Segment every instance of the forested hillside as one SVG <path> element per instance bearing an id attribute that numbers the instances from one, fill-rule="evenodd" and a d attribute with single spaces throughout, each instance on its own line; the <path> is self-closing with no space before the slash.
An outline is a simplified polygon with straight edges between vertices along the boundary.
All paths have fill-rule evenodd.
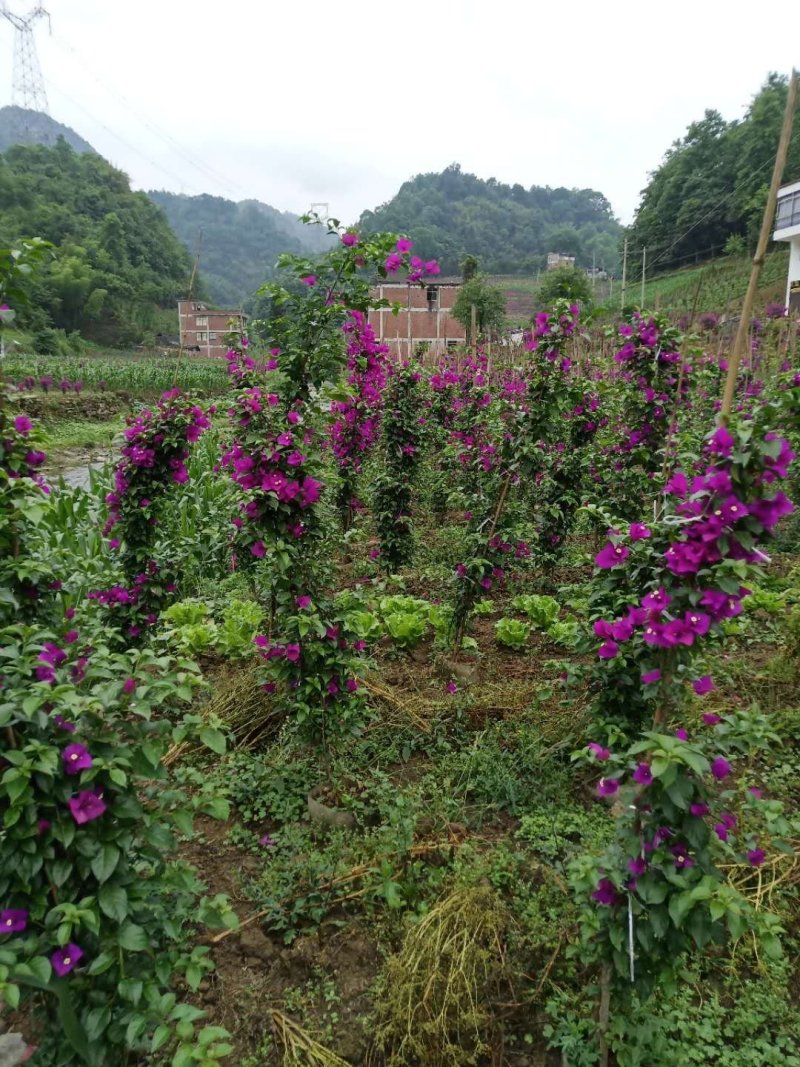
<path id="1" fill-rule="evenodd" d="M 476 255 L 484 272 L 502 274 L 534 273 L 543 267 L 548 251 L 576 255 L 578 265 L 591 267 L 593 254 L 597 264 L 613 270 L 618 258 L 618 241 L 622 228 L 614 218 L 610 204 L 601 193 L 588 189 L 583 190 L 502 184 L 493 178 L 485 180 L 464 172 L 455 163 L 440 173 L 421 174 L 404 183 L 391 201 L 361 216 L 360 226 L 370 233 L 382 230 L 401 231 L 414 239 L 415 249 L 424 258 L 437 258 L 446 274 L 456 273 L 464 254 Z"/>
<path id="2" fill-rule="evenodd" d="M 58 254 L 32 287 L 32 326 L 53 325 L 103 342 L 123 344 L 136 343 L 158 326 L 158 308 L 171 308 L 188 283 L 192 261 L 171 230 L 162 212 L 142 192 L 132 192 L 126 175 L 95 154 L 77 154 L 62 140 L 54 147 L 14 146 L 0 157 L 0 245 L 6 245 L 21 236 L 39 236 L 53 243 Z"/>
<path id="3" fill-rule="evenodd" d="M 224 304 L 240 304 L 272 275 L 278 256 L 284 252 L 321 252 L 329 243 L 324 227 L 305 226 L 290 212 L 283 213 L 256 200 L 236 202 L 210 195 L 189 196 L 162 191 L 152 191 L 147 195 L 164 211 L 171 226 L 185 247 L 194 254 L 201 248 L 200 268 L 211 300 Z"/>
<path id="4" fill-rule="evenodd" d="M 728 243 L 728 251 L 738 251 L 754 244 L 761 220 L 785 106 L 787 89 L 787 79 L 771 74 L 755 98 L 742 121 L 727 121 L 716 111 L 707 109 L 703 118 L 689 126 L 684 137 L 674 143 L 642 193 L 640 204 L 629 233 L 629 248 L 635 252 L 646 245 L 649 261 L 661 268 L 678 266 L 694 258 L 703 259 L 720 254 Z M 796 124 L 785 174 L 785 179 L 800 178 L 800 125 Z"/>
<path id="5" fill-rule="evenodd" d="M 39 144 L 53 147 L 62 136 L 74 150 L 80 153 L 94 151 L 92 146 L 70 127 L 58 122 L 45 113 L 22 108 L 17 106 L 0 107 L 0 153 L 17 144 Z"/>

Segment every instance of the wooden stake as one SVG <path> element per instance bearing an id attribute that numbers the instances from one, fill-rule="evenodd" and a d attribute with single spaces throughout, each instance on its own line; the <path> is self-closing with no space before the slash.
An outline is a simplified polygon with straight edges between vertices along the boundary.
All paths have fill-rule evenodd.
<path id="1" fill-rule="evenodd" d="M 628 245 L 628 240 L 626 237 L 624 240 L 622 272 L 621 291 L 621 308 L 625 307 L 626 290 L 627 282 L 627 267 Z"/>
<path id="2" fill-rule="evenodd" d="M 478 341 L 477 336 L 477 308 L 475 304 L 471 304 L 471 329 L 470 340 L 474 355 L 477 355 L 477 345 Z"/>
<path id="3" fill-rule="evenodd" d="M 796 71 L 792 70 L 788 88 L 786 107 L 768 196 L 762 220 L 762 224 L 747 291 L 742 308 L 734 346 L 728 369 L 720 413 L 720 422 L 724 423 L 730 415 L 740 363 L 750 332 L 750 324 L 759 279 L 774 219 L 778 191 L 787 159 L 798 95 L 798 79 Z"/>

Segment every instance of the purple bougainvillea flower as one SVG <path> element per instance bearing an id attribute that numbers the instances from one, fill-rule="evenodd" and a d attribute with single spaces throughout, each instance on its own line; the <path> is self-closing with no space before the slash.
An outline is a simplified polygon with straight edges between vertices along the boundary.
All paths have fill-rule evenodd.
<path id="1" fill-rule="evenodd" d="M 693 574 L 697 572 L 705 561 L 705 550 L 703 545 L 690 542 L 678 542 L 671 545 L 664 554 L 669 569 L 675 574 Z"/>
<path id="2" fill-rule="evenodd" d="M 660 611 L 668 607 L 672 599 L 663 587 L 660 587 L 653 592 L 646 595 L 642 600 L 642 606 L 647 609 L 653 611 Z"/>
<path id="3" fill-rule="evenodd" d="M 709 441 L 708 450 L 720 456 L 729 457 L 735 444 L 735 440 L 731 433 L 725 426 L 720 426 L 712 435 Z"/>
<path id="4" fill-rule="evenodd" d="M 265 834 L 260 838 L 258 843 L 262 847 L 270 848 L 275 846 L 276 842 L 269 834 Z"/>
<path id="5" fill-rule="evenodd" d="M 709 808 L 707 804 L 703 803 L 693 803 L 689 808 L 691 815 L 697 817 L 701 817 L 709 812 Z"/>
<path id="6" fill-rule="evenodd" d="M 624 618 L 612 624 L 611 629 L 611 636 L 616 641 L 627 641 L 633 636 L 634 628 L 633 622 L 628 618 Z"/>
<path id="7" fill-rule="evenodd" d="M 646 873 L 647 869 L 647 860 L 643 857 L 636 857 L 630 860 L 629 859 L 627 866 L 630 873 L 637 877 Z"/>
<path id="8" fill-rule="evenodd" d="M 130 677 L 124 681 L 122 688 L 123 693 L 129 695 L 135 691 L 136 687 L 136 682 L 134 678 Z"/>
<path id="9" fill-rule="evenodd" d="M 604 761 L 610 758 L 611 754 L 610 750 L 595 742 L 589 742 L 587 748 L 597 760 Z"/>
<path id="10" fill-rule="evenodd" d="M 748 862 L 755 867 L 763 865 L 766 858 L 766 854 L 764 850 L 760 848 L 748 850 L 747 855 Z"/>
<path id="11" fill-rule="evenodd" d="M 5 909 L 0 911 L 0 934 L 20 933 L 26 929 L 29 916 L 29 911 L 22 909 Z"/>
<path id="12" fill-rule="evenodd" d="M 600 619 L 595 621 L 593 624 L 593 630 L 595 635 L 603 639 L 608 639 L 612 637 L 613 633 L 612 624 L 604 620 Z"/>
<path id="13" fill-rule="evenodd" d="M 684 613 L 683 620 L 684 625 L 696 636 L 702 636 L 706 634 L 710 628 L 711 620 L 710 616 L 703 612 L 695 610 Z"/>
<path id="14" fill-rule="evenodd" d="M 612 778 L 601 778 L 597 786 L 597 792 L 600 797 L 609 797 L 615 795 L 619 789 L 619 780 Z"/>
<path id="15" fill-rule="evenodd" d="M 53 952 L 50 958 L 53 969 L 59 977 L 63 977 L 75 968 L 84 955 L 84 951 L 76 944 L 71 942 Z"/>
<path id="16" fill-rule="evenodd" d="M 357 692 L 360 687 L 359 681 L 355 678 L 350 678 L 346 680 L 345 686 L 348 691 L 352 693 Z"/>
<path id="17" fill-rule="evenodd" d="M 458 691 L 458 687 L 456 683 L 452 680 L 447 683 L 446 688 L 445 686 L 447 694 L 453 694 Z"/>
<path id="18" fill-rule="evenodd" d="M 712 678 L 708 675 L 704 675 L 692 681 L 692 686 L 696 694 L 702 695 L 711 691 L 715 688 Z M 719 721 L 718 716 L 716 721 Z"/>
<path id="19" fill-rule="evenodd" d="M 632 775 L 632 779 L 640 785 L 648 785 L 652 783 L 653 777 L 651 769 L 649 764 L 645 762 L 640 762 L 637 766 Z"/>
<path id="20" fill-rule="evenodd" d="M 310 274 L 300 278 L 300 281 L 304 284 L 310 287 L 316 285 L 317 278 L 314 274 Z"/>
<path id="21" fill-rule="evenodd" d="M 752 786 L 748 788 L 748 792 L 756 799 L 762 799 L 763 795 L 762 790 L 757 787 Z"/>
<path id="22" fill-rule="evenodd" d="M 720 821 L 724 827 L 730 831 L 735 831 L 737 827 L 737 819 L 735 815 L 729 812 L 723 812 L 720 816 Z"/>
<path id="23" fill-rule="evenodd" d="M 649 538 L 652 535 L 650 529 L 645 525 L 641 523 L 634 523 L 629 526 L 629 536 L 632 541 L 636 541 Z"/>
<path id="24" fill-rule="evenodd" d="M 613 906 L 620 900 L 619 895 L 613 883 L 608 878 L 601 878 L 598 883 L 597 887 L 591 894 L 593 900 L 599 904 L 605 906 Z"/>
<path id="25" fill-rule="evenodd" d="M 73 775 L 81 773 L 81 771 L 90 769 L 93 764 L 92 756 L 84 746 L 76 742 L 69 745 L 63 750 L 61 756 L 65 771 L 68 774 Z"/>
<path id="26" fill-rule="evenodd" d="M 266 549 L 264 543 L 260 540 L 253 543 L 250 548 L 251 554 L 257 558 L 263 558 L 266 553 Z"/>
<path id="27" fill-rule="evenodd" d="M 66 720 L 61 714 L 56 714 L 53 718 L 54 723 L 61 729 L 69 733 L 74 733 L 76 728 L 75 724 Z M 77 773 L 75 772 L 68 772 L 69 773 Z"/>
<path id="28" fill-rule="evenodd" d="M 351 232 L 346 232 L 341 237 L 342 244 L 349 247 L 356 246 L 359 242 L 359 237 L 357 233 Z"/>
<path id="29" fill-rule="evenodd" d="M 26 437 L 33 427 L 32 421 L 26 415 L 20 415 L 14 418 L 14 427 L 17 433 Z"/>
<path id="30" fill-rule="evenodd" d="M 285 653 L 285 658 L 290 662 L 296 662 L 299 660 L 301 651 L 299 644 L 290 644 L 286 646 Z"/>
<path id="31" fill-rule="evenodd" d="M 619 654 L 619 646 L 614 640 L 608 640 L 601 645 L 598 651 L 598 656 L 603 659 L 613 659 Z"/>
<path id="32" fill-rule="evenodd" d="M 297 597 L 296 598 L 296 606 L 302 610 L 305 609 L 310 608 L 312 604 L 312 598 L 308 595 L 302 595 Z"/>
<path id="33" fill-rule="evenodd" d="M 615 545 L 609 541 L 597 555 L 594 560 L 596 566 L 602 569 L 609 569 L 620 565 L 628 557 L 630 549 L 623 545 Z"/>
<path id="34" fill-rule="evenodd" d="M 674 733 L 675 737 L 683 741 L 688 741 L 688 732 L 683 728 L 677 728 Z"/>
<path id="35" fill-rule="evenodd" d="M 91 791 L 83 791 L 68 800 L 68 804 L 71 813 L 76 823 L 80 825 L 93 821 L 103 815 L 107 807 L 102 797 Z"/>
<path id="36" fill-rule="evenodd" d="M 732 770 L 730 763 L 725 758 L 720 756 L 715 758 L 711 764 L 711 771 L 713 776 L 718 780 L 723 780 L 731 774 Z"/>
<path id="37" fill-rule="evenodd" d="M 725 825 L 721 823 L 717 823 L 714 827 L 714 831 L 718 837 L 722 842 L 727 842 L 729 836 L 728 829 Z"/>
<path id="38" fill-rule="evenodd" d="M 642 675 L 641 678 L 642 683 L 647 685 L 655 683 L 661 680 L 662 675 L 660 669 L 655 669 Z"/>
<path id="39" fill-rule="evenodd" d="M 704 723 L 707 725 L 712 726 L 719 724 L 722 720 L 719 714 L 712 712 L 708 712 L 703 714 L 702 718 Z"/>
<path id="40" fill-rule="evenodd" d="M 686 476 L 683 472 L 678 471 L 669 479 L 664 488 L 664 492 L 684 498 L 688 491 L 688 482 Z"/>
<path id="41" fill-rule="evenodd" d="M 397 252 L 402 254 L 410 252 L 413 247 L 413 243 L 411 239 L 407 238 L 399 238 L 396 243 L 396 248 Z"/>

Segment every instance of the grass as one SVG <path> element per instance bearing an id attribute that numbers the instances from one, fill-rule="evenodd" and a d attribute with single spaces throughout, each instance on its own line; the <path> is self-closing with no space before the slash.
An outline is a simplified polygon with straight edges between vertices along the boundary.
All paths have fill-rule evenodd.
<path id="1" fill-rule="evenodd" d="M 124 416 L 120 414 L 109 420 L 100 422 L 81 419 L 58 421 L 49 424 L 45 422 L 46 444 L 47 450 L 52 453 L 77 448 L 93 449 L 103 447 L 110 447 L 114 439 L 124 428 Z"/>
<path id="2" fill-rule="evenodd" d="M 645 285 L 644 307 L 653 308 L 658 303 L 662 310 L 691 311 L 696 304 L 698 313 L 710 308 L 734 311 L 740 307 L 748 285 L 752 262 L 750 257 L 728 256 L 718 258 L 705 263 L 655 277 Z M 788 251 L 781 247 L 768 254 L 761 274 L 755 312 L 762 311 L 767 304 L 784 298 L 788 265 Z M 628 284 L 628 301 L 638 305 L 641 299 L 641 282 L 634 279 Z"/>

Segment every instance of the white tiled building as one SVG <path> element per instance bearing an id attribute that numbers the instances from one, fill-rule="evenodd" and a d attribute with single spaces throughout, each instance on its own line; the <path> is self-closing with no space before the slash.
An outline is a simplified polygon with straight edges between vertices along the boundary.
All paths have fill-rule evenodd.
<path id="1" fill-rule="evenodd" d="M 790 255 L 786 294 L 786 304 L 790 311 L 800 314 L 800 180 L 781 187 L 778 194 L 775 228 L 773 235 L 774 241 L 787 241 L 790 247 Z"/>

